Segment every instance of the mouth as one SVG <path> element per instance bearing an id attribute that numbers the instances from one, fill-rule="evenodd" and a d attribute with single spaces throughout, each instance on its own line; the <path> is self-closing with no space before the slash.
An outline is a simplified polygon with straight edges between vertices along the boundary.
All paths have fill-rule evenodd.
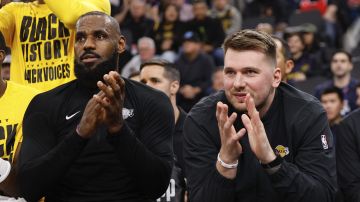
<path id="1" fill-rule="evenodd" d="M 87 53 L 89 54 L 85 54 L 80 58 L 81 62 L 86 63 L 84 64 L 90 63 L 94 63 L 100 59 L 101 58 L 97 55 L 95 54 L 91 54 Z"/>
<path id="2" fill-rule="evenodd" d="M 247 93 L 241 92 L 237 92 L 233 93 L 233 96 L 240 102 L 245 102 L 245 100 Z"/>

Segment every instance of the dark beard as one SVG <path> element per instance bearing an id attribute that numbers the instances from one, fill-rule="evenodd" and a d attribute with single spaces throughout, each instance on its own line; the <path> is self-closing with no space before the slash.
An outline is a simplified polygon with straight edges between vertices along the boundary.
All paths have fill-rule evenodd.
<path id="1" fill-rule="evenodd" d="M 85 64 L 80 63 L 75 60 L 75 65 L 74 70 L 76 78 L 82 83 L 92 87 L 96 87 L 97 80 L 98 81 L 103 81 L 103 76 L 111 71 L 117 71 L 117 67 L 118 63 L 117 64 L 118 58 L 118 53 L 115 52 L 109 59 L 104 61 L 100 63 L 94 67 L 90 67 L 83 65 Z"/>

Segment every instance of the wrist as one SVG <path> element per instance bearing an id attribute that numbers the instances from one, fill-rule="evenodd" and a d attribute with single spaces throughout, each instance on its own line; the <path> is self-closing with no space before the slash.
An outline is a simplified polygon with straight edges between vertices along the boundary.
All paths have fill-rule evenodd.
<path id="1" fill-rule="evenodd" d="M 238 156 L 233 157 L 230 155 L 227 154 L 229 153 L 223 150 L 221 148 L 218 154 L 218 155 L 222 161 L 228 164 L 233 164 L 237 162 L 238 158 Z"/>
<path id="2" fill-rule="evenodd" d="M 281 156 L 277 155 L 276 157 L 275 155 L 275 159 L 271 161 L 266 163 L 264 162 L 262 162 L 260 161 L 261 166 L 265 169 L 281 168 L 280 167 L 283 161 L 283 158 Z"/>
<path id="3" fill-rule="evenodd" d="M 81 124 L 77 125 L 76 130 L 75 130 L 78 135 L 83 138 L 87 138 L 86 139 L 90 137 L 91 135 L 90 134 L 92 133 L 85 132 L 80 125 Z"/>
<path id="4" fill-rule="evenodd" d="M 220 154 L 220 152 L 219 152 L 217 157 L 217 161 L 219 162 L 221 166 L 228 169 L 232 169 L 237 168 L 238 164 L 238 160 L 236 159 L 237 160 L 231 163 L 225 162 L 225 161 L 221 159 Z"/>
<path id="5" fill-rule="evenodd" d="M 269 156 L 268 154 L 265 158 L 261 159 L 258 160 L 263 164 L 267 164 L 275 160 L 277 156 L 275 154 L 271 149 L 271 152 L 269 152 Z"/>

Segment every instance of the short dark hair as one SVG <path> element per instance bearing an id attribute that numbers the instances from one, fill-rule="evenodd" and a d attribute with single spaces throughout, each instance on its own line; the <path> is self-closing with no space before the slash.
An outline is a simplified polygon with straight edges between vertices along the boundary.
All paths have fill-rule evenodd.
<path id="1" fill-rule="evenodd" d="M 141 64 L 140 68 L 140 72 L 145 66 L 155 65 L 163 67 L 164 71 L 164 77 L 170 80 L 171 81 L 176 81 L 180 82 L 180 75 L 179 71 L 175 68 L 174 64 L 169 62 L 169 61 L 162 59 L 151 59 Z"/>
<path id="2" fill-rule="evenodd" d="M 87 13 L 86 13 L 80 16 L 78 19 L 76 25 L 79 21 L 79 20 L 87 16 L 103 16 L 109 19 L 111 23 L 114 27 L 115 30 L 120 34 L 121 34 L 120 28 L 119 24 L 116 19 L 109 15 L 103 12 L 97 11 L 92 11 Z"/>
<path id="3" fill-rule="evenodd" d="M 326 88 L 321 94 L 320 98 L 324 95 L 330 94 L 332 93 L 336 93 L 341 102 L 343 102 L 344 98 L 344 95 L 341 89 L 337 87 L 328 87 L 330 88 Z"/>
<path id="4" fill-rule="evenodd" d="M 337 50 L 332 54 L 331 59 L 332 60 L 335 55 L 339 53 L 341 53 L 345 54 L 348 58 L 349 62 L 352 63 L 352 55 L 348 52 L 344 50 Z"/>
<path id="5" fill-rule="evenodd" d="M 195 4 L 203 3 L 207 5 L 207 2 L 204 0 L 193 0 L 192 2 L 193 6 Z"/>
<path id="6" fill-rule="evenodd" d="M 224 43 L 223 46 L 225 55 L 228 49 L 232 49 L 237 51 L 250 50 L 259 51 L 266 55 L 274 65 L 275 68 L 276 64 L 276 44 L 275 42 L 270 35 L 264 32 L 249 29 L 245 29 L 243 30 L 235 33 L 226 38 Z"/>
<path id="7" fill-rule="evenodd" d="M 5 39 L 2 33 L 0 31 L 0 50 L 2 50 L 6 52 L 7 48 L 6 46 Z"/>
<path id="8" fill-rule="evenodd" d="M 288 43 L 283 39 L 277 36 L 273 35 L 272 34 L 272 38 L 275 40 L 277 40 L 281 43 L 282 49 L 282 51 L 281 51 L 286 61 L 287 60 L 292 60 L 292 57 Z"/>

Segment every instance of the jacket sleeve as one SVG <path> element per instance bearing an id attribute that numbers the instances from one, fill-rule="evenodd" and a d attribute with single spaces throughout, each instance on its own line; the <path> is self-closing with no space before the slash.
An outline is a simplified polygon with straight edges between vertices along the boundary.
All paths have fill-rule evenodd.
<path id="1" fill-rule="evenodd" d="M 208 130 L 201 126 L 190 116 L 188 116 L 185 122 L 184 129 L 184 155 L 188 188 L 191 202 L 217 202 L 221 201 L 232 202 L 235 200 L 235 180 L 231 180 L 224 177 L 217 171 L 216 166 L 217 159 L 216 158 L 220 148 L 215 145 L 208 132 Z M 210 130 L 218 128 L 216 123 L 215 127 L 210 129 Z"/>
<path id="2" fill-rule="evenodd" d="M 45 195 L 47 190 L 51 189 L 53 185 L 57 183 L 66 171 L 67 169 L 78 156 L 87 143 L 87 140 L 83 139 L 74 131 L 68 135 L 58 144 L 53 129 L 56 127 L 51 124 L 50 112 L 44 109 L 45 104 L 39 100 L 37 95 L 31 102 L 24 116 L 23 125 L 23 140 L 18 163 L 18 180 L 21 196 L 30 201 L 38 201 L 41 197 Z"/>
<path id="3" fill-rule="evenodd" d="M 270 175 L 270 179 L 275 189 L 285 201 L 334 201 L 335 194 L 337 189 L 336 184 L 336 174 L 335 153 L 332 134 L 329 128 L 325 112 L 320 105 L 315 105 L 312 103 L 310 107 L 305 107 L 296 117 L 293 123 L 290 123 L 293 141 L 293 146 L 294 158 L 292 163 L 284 161 L 279 170 L 275 173 Z"/>
<path id="4" fill-rule="evenodd" d="M 343 192 L 345 201 L 360 201 L 360 152 L 359 148 L 360 142 L 359 117 L 353 117 L 359 112 L 352 114 L 346 119 L 342 122 L 339 128 L 336 138 L 337 172 L 338 170 L 338 183 L 341 190 Z"/>
<path id="5" fill-rule="evenodd" d="M 143 117 L 140 124 L 143 124 L 136 133 L 133 131 L 125 124 L 124 125 L 119 133 L 115 134 L 108 134 L 108 142 L 113 145 L 120 160 L 127 166 L 130 174 L 136 179 L 140 191 L 149 198 L 156 199 L 160 197 L 167 189 L 170 179 L 173 162 L 173 155 L 172 136 L 174 129 L 174 117 L 171 105 L 168 98 L 165 95 L 161 94 L 156 101 L 149 98 L 146 103 L 137 113 L 142 113 L 141 117 Z"/>
<path id="6" fill-rule="evenodd" d="M 15 14 L 16 4 L 14 3 L 9 3 L 0 9 L 0 31 L 3 35 L 7 46 L 11 48 L 12 46 L 13 39 L 15 30 Z"/>
<path id="7" fill-rule="evenodd" d="M 110 15 L 111 6 L 110 5 L 110 1 L 106 0 L 64 0 L 58 1 L 60 0 L 45 0 L 45 1 L 48 6 L 54 13 L 67 27 L 71 29 L 75 28 L 76 21 L 77 21 L 80 16 L 88 12 L 95 11 L 101 11 L 109 15 Z"/>

